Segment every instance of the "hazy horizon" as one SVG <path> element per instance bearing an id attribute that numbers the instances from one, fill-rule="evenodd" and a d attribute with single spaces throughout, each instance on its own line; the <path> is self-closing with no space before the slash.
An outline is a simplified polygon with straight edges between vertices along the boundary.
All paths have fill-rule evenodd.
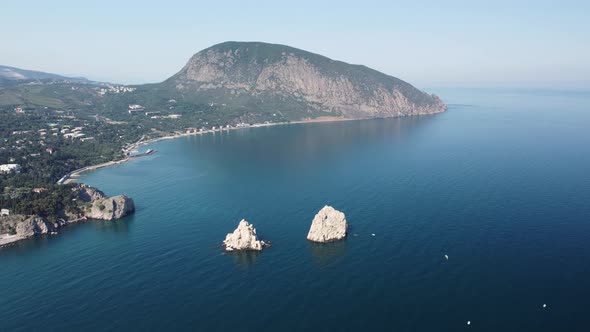
<path id="1" fill-rule="evenodd" d="M 280 5 L 264 1 L 250 7 L 237 3 L 205 4 L 171 1 L 164 6 L 146 5 L 143 1 L 121 4 L 110 0 L 95 4 L 84 4 L 63 0 L 50 3 L 23 2 L 4 4 L 7 13 L 26 13 L 26 15 L 8 15 L 0 23 L 3 30 L 12 32 L 4 37 L 4 45 L 10 45 L 0 55 L 0 65 L 72 76 L 82 76 L 93 80 L 129 84 L 149 83 L 162 81 L 180 70 L 193 54 L 212 45 L 226 41 L 257 41 L 287 45 L 350 63 L 364 65 L 402 79 L 420 87 L 458 86 L 590 87 L 590 44 L 586 41 L 590 26 L 585 17 L 590 8 L 586 3 L 571 1 L 556 7 L 549 2 L 496 2 L 491 6 L 458 1 L 442 5 L 429 1 L 413 4 L 372 1 L 357 4 L 300 2 Z"/>

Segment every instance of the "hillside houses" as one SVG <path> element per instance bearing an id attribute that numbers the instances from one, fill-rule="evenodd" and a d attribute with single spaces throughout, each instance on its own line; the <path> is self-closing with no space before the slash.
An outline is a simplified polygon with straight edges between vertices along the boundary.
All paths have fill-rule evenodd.
<path id="1" fill-rule="evenodd" d="M 142 113 L 145 109 L 145 107 L 141 105 L 135 104 L 130 104 L 132 105 L 128 105 L 128 112 L 129 114 Z"/>
<path id="2" fill-rule="evenodd" d="M 4 164 L 0 165 L 0 173 L 5 174 L 13 172 L 16 173 L 20 173 L 21 170 L 21 166 L 17 164 Z"/>
<path id="3" fill-rule="evenodd" d="M 106 94 L 109 93 L 117 94 L 122 93 L 132 92 L 136 90 L 136 88 L 124 86 L 108 85 L 108 86 L 98 89 L 98 92 L 101 96 Z"/>

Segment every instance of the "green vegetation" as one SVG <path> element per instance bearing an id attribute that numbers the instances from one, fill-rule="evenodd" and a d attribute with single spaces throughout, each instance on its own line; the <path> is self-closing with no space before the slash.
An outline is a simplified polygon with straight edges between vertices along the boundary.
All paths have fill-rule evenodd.
<path id="1" fill-rule="evenodd" d="M 8 208 L 15 213 L 27 215 L 38 215 L 47 218 L 54 222 L 58 217 L 63 217 L 62 212 L 75 214 L 78 211 L 79 203 L 77 202 L 78 192 L 75 185 L 59 185 L 53 184 L 47 186 L 46 191 L 39 193 L 29 192 L 19 195 L 18 199 L 12 199 L 6 195 L 0 196 L 0 205 L 4 208 Z"/>

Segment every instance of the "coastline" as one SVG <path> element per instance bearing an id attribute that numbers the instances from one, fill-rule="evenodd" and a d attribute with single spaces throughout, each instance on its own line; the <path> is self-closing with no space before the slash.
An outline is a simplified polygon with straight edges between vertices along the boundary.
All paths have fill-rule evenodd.
<path id="1" fill-rule="evenodd" d="M 233 130 L 240 130 L 244 129 L 277 126 L 296 124 L 321 123 L 325 123 L 349 121 L 356 121 L 378 119 L 380 118 L 348 118 L 324 116 L 317 118 L 293 121 L 261 123 L 244 126 L 214 129 L 209 129 L 201 131 L 178 133 L 171 135 L 153 138 L 144 141 L 143 138 L 122 150 L 127 153 L 134 150 L 142 146 L 165 140 L 208 134 Z M 119 160 L 115 160 L 96 165 L 89 166 L 75 170 L 63 176 L 57 183 L 62 184 L 77 183 L 77 178 L 84 173 L 106 167 L 117 165 L 145 155 L 145 154 L 129 156 Z M 417 116 L 434 115 L 445 111 L 429 113 L 408 116 Z M 405 116 L 393 116 L 386 118 L 407 117 Z"/>
<path id="2" fill-rule="evenodd" d="M 65 175 L 59 180 L 58 180 L 57 184 L 68 184 L 77 182 L 77 178 L 83 173 L 89 171 L 94 171 L 94 170 L 123 163 L 133 159 L 132 157 L 127 157 L 120 160 L 115 161 L 111 161 L 96 165 L 89 166 L 79 169 L 73 171 Z"/>
<path id="3" fill-rule="evenodd" d="M 6 235 L 2 234 L 1 236 L 0 234 L 0 248 L 6 247 L 14 244 L 17 242 L 29 238 L 27 237 L 16 235 Z"/>
<path id="4" fill-rule="evenodd" d="M 8 247 L 15 244 L 20 241 L 33 238 L 39 235 L 57 235 L 59 234 L 56 230 L 51 232 L 41 233 L 29 235 L 28 236 L 18 235 L 0 234 L 0 248 Z M 75 219 L 69 220 L 65 220 L 61 223 L 58 223 L 56 228 L 58 229 L 69 225 L 74 224 L 79 222 L 89 220 L 84 216 Z"/>
<path id="5" fill-rule="evenodd" d="M 210 129 L 187 133 L 179 133 L 171 135 L 154 138 L 146 140 L 141 139 L 137 142 L 131 144 L 128 148 L 124 149 L 124 152 L 129 152 L 143 146 L 166 140 L 193 136 L 235 130 L 241 130 L 245 129 L 295 124 L 320 123 L 367 120 L 362 118 L 354 119 L 335 117 L 319 117 L 313 119 L 284 122 L 264 123 L 256 124 L 240 127 L 235 127 L 215 129 L 216 130 Z M 144 156 L 146 154 L 140 154 L 142 155 L 128 156 L 119 160 L 114 160 L 99 164 L 84 167 L 68 173 L 58 180 L 57 184 L 64 184 L 77 183 L 77 179 L 84 173 L 107 167 L 124 163 L 136 158 Z"/>

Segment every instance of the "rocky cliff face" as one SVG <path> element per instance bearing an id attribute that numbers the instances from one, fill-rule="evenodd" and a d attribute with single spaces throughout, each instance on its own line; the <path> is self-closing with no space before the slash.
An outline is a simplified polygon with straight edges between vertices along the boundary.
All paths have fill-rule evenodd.
<path id="1" fill-rule="evenodd" d="M 55 230 L 57 225 L 48 222 L 44 219 L 38 216 L 32 216 L 22 221 L 16 225 L 16 235 L 27 237 L 40 234 L 46 234 Z"/>
<path id="2" fill-rule="evenodd" d="M 20 215 L 0 216 L 0 247 L 8 245 L 35 235 L 48 234 L 54 234 L 62 227 L 68 224 L 75 223 L 89 218 L 93 219 L 110 220 L 121 218 L 133 212 L 135 208 L 133 200 L 125 195 L 121 195 L 108 197 L 98 189 L 84 185 L 80 185 L 72 190 L 77 190 L 78 206 L 74 211 L 61 211 L 60 216 L 52 216 L 52 221 L 37 215 L 30 216 Z"/>
<path id="3" fill-rule="evenodd" d="M 240 222 L 238 226 L 234 232 L 228 234 L 223 242 L 224 246 L 227 251 L 242 250 L 252 250 L 261 251 L 265 245 L 264 241 L 258 240 L 256 230 L 250 223 L 243 219 Z"/>
<path id="4" fill-rule="evenodd" d="M 117 195 L 119 196 L 107 197 L 93 201 L 92 205 L 85 214 L 88 218 L 94 219 L 109 220 L 121 218 L 133 212 L 135 209 L 133 200 L 125 195 Z"/>
<path id="5" fill-rule="evenodd" d="M 93 202 L 102 199 L 106 198 L 106 196 L 103 192 L 96 188 L 85 185 L 81 185 L 79 189 L 78 196 L 78 198 L 85 202 Z"/>
<path id="6" fill-rule="evenodd" d="M 69 222 L 61 218 L 53 222 L 36 215 L 31 216 L 19 215 L 12 215 L 10 216 L 0 217 L 0 237 L 6 240 L 6 236 L 8 236 L 8 243 L 14 242 L 26 238 L 37 235 L 53 233 L 57 231 L 61 227 Z M 0 247 L 7 242 L 0 239 Z"/>
<path id="7" fill-rule="evenodd" d="M 79 197 L 86 202 L 91 203 L 91 206 L 87 208 L 84 213 L 87 218 L 105 220 L 119 219 L 135 211 L 134 201 L 126 195 L 119 195 L 111 197 L 107 197 L 103 192 L 95 188 L 87 186 L 83 186 L 80 191 Z"/>
<path id="8" fill-rule="evenodd" d="M 347 118 L 374 118 L 438 113 L 446 110 L 446 105 L 436 96 L 425 93 L 403 81 L 363 66 L 348 64 L 287 46 L 262 43 L 244 42 L 228 42 L 213 46 L 194 55 L 182 70 L 166 82 L 184 94 L 198 94 L 206 96 L 213 101 L 228 103 L 254 104 L 270 106 L 278 112 L 290 113 L 296 110 L 305 111 L 296 115 L 313 117 L 323 115 Z"/>
<path id="9" fill-rule="evenodd" d="M 329 242 L 343 239 L 347 233 L 347 222 L 344 214 L 330 206 L 325 206 L 315 215 L 307 237 L 308 240 L 316 242 Z"/>

